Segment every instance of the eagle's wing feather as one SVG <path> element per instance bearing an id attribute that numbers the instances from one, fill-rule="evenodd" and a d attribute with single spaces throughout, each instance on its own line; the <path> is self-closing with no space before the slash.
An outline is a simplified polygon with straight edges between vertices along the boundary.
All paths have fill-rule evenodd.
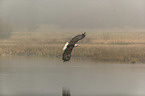
<path id="1" fill-rule="evenodd" d="M 63 62 L 68 61 L 69 61 L 71 56 L 71 53 L 75 45 L 78 41 L 82 39 L 86 36 L 85 33 L 84 34 L 75 36 L 69 43 L 67 46 L 67 47 L 64 51 L 62 59 L 65 61 Z"/>
<path id="2" fill-rule="evenodd" d="M 69 43 L 69 44 L 73 44 L 73 45 L 77 43 L 77 42 L 85 37 L 85 35 L 83 33 L 82 35 L 78 35 L 73 38 Z"/>

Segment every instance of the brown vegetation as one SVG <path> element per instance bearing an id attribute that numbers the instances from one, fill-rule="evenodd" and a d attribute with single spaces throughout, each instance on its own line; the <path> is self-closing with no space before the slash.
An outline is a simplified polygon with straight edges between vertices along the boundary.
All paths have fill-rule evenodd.
<path id="1" fill-rule="evenodd" d="M 120 62 L 124 63 L 124 62 L 128 63 L 145 62 L 145 41 L 143 37 L 145 37 L 145 33 L 143 32 L 138 33 L 138 32 L 127 33 L 123 35 L 122 33 L 111 33 L 110 31 L 109 35 L 105 35 L 105 38 L 104 35 L 106 33 L 97 33 L 93 35 L 88 33 L 87 37 L 85 38 L 81 41 L 79 43 L 81 46 L 74 49 L 72 53 L 72 58 L 75 57 L 90 58 L 90 59 L 95 61 L 112 62 Z M 25 33 L 21 34 L 17 33 L 13 33 L 13 34 L 10 39 L 6 40 L 1 40 L 0 43 L 0 55 L 2 56 L 6 55 L 29 56 L 44 56 L 57 57 L 61 57 L 61 56 L 63 52 L 62 48 L 65 42 L 71 40 L 71 36 L 73 36 L 73 34 L 67 37 L 65 37 L 64 33 L 57 36 L 54 34 L 42 33 L 44 34 L 36 33 Z M 134 33 L 135 35 L 131 34 Z M 118 35 L 121 34 L 122 34 L 122 35 Z"/>

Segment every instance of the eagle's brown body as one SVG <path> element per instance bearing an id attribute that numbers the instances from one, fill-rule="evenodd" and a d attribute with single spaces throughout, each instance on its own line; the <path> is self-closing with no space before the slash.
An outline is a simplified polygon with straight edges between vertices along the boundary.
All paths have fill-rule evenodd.
<path id="1" fill-rule="evenodd" d="M 78 41 L 82 39 L 86 36 L 85 33 L 84 34 L 75 36 L 69 43 L 67 46 L 67 47 L 64 51 L 62 58 L 63 61 L 66 62 L 64 61 L 69 61 L 71 57 L 71 53 L 75 45 Z"/>

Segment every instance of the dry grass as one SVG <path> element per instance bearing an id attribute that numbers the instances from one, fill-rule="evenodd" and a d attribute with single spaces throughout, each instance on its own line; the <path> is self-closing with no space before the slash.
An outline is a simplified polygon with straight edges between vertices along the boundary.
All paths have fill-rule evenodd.
<path id="1" fill-rule="evenodd" d="M 87 33 L 87 37 L 83 39 L 83 40 L 79 42 L 82 45 L 79 47 L 74 49 L 72 53 L 72 58 L 73 56 L 80 57 L 88 57 L 93 60 L 95 61 L 118 62 L 125 62 L 132 63 L 141 62 L 145 62 L 145 32 L 137 32 L 119 33 L 109 32 L 109 36 L 107 31 L 103 33 Z M 36 32 L 37 33 L 24 33 L 18 34 L 20 33 L 14 32 L 10 39 L 6 40 L 0 40 L 0 55 L 2 56 L 6 55 L 29 56 L 44 56 L 57 57 L 61 57 L 62 53 L 63 53 L 62 48 L 65 42 L 69 41 L 76 34 L 61 33 L 63 34 L 58 33 L 57 35 L 53 33 L 45 33 L 41 34 Z"/>
<path id="2" fill-rule="evenodd" d="M 132 63 L 139 62 L 145 62 L 145 45 L 135 45 L 137 44 L 133 45 L 98 45 L 94 44 L 96 45 L 83 45 L 83 47 L 75 49 L 74 53 L 72 54 L 75 56 L 79 56 L 90 57 L 94 60 L 96 61 L 100 61 L 115 62 L 113 61 L 118 62 L 128 62 Z"/>

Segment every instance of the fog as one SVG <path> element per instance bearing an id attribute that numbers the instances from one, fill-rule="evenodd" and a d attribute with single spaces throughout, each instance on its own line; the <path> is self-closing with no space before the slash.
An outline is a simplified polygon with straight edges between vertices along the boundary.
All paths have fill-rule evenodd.
<path id="1" fill-rule="evenodd" d="M 144 29 L 145 27 L 145 0 L 0 0 L 0 19 L 2 19 L 6 22 L 14 26 L 15 27 L 22 27 L 22 26 L 31 28 L 40 26 L 41 25 L 46 25 L 58 27 L 64 29 L 70 29 L 68 28 L 74 29 L 78 28 L 83 29 L 83 28 L 88 29 L 97 29 L 118 28 L 124 28 L 126 27 L 131 28 Z"/>

